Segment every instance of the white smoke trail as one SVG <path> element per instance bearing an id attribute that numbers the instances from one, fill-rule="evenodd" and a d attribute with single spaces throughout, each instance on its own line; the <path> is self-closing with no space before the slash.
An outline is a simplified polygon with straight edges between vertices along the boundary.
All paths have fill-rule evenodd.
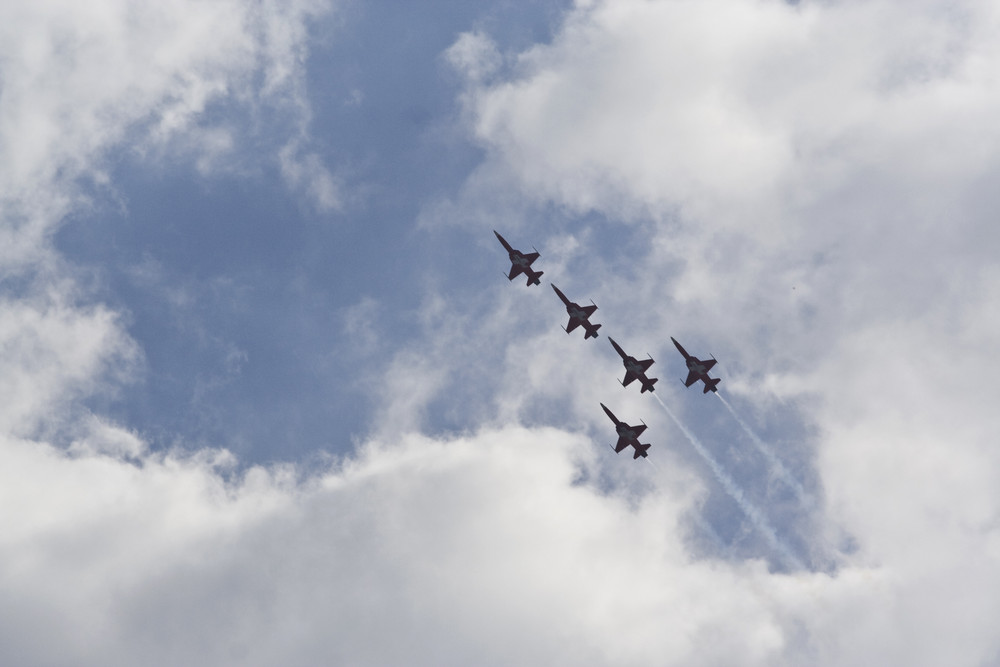
<path id="1" fill-rule="evenodd" d="M 695 522 L 713 543 L 718 551 L 725 555 L 730 551 L 729 547 L 722 539 L 717 532 L 699 512 L 694 512 L 694 518 Z M 660 471 L 660 467 L 651 459 L 647 457 L 645 460 L 652 465 L 655 470 Z"/>
<path id="2" fill-rule="evenodd" d="M 711 524 L 699 513 L 695 512 L 693 516 L 695 522 L 709 538 L 719 552 L 724 557 L 730 556 L 731 549 L 721 537 Z"/>
<path id="3" fill-rule="evenodd" d="M 725 491 L 732 497 L 755 526 L 793 569 L 802 570 L 806 569 L 804 564 L 778 536 L 760 511 L 748 501 L 743 492 L 732 478 L 728 475 L 705 447 L 680 421 L 657 395 L 652 395 L 687 438 L 709 466 Z"/>
<path id="4" fill-rule="evenodd" d="M 716 396 L 720 399 L 733 417 L 749 437 L 756 447 L 767 459 L 769 463 L 777 472 L 782 479 L 795 493 L 801 503 L 808 507 L 813 507 L 814 501 L 812 497 L 786 467 L 782 463 L 767 444 L 762 441 L 749 427 L 720 393 L 716 392 Z"/>

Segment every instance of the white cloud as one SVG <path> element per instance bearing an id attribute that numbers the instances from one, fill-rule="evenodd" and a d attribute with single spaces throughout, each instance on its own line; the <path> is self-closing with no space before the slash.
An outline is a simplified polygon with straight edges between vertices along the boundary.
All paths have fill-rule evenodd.
<path id="1" fill-rule="evenodd" d="M 1000 583 L 997 474 L 992 407 L 1000 397 L 987 378 L 995 376 L 996 262 L 995 190 L 997 130 L 1000 15 L 992 2 L 924 2 L 902 9 L 893 2 L 600 2 L 579 5 L 553 40 L 522 53 L 516 73 L 505 80 L 470 85 L 465 97 L 473 135 L 490 156 L 458 201 L 512 183 L 540 208 L 555 206 L 632 225 L 621 236 L 636 239 L 628 273 L 602 262 L 601 237 L 588 227 L 591 257 L 583 264 L 605 321 L 650 341 L 669 364 L 671 334 L 723 359 L 724 383 L 765 420 L 781 404 L 796 411 L 815 435 L 788 448 L 813 461 L 824 506 L 809 545 L 836 552 L 845 532 L 854 542 L 832 577 L 814 579 L 818 603 L 790 599 L 782 617 L 800 624 L 802 635 L 784 635 L 783 660 L 789 664 L 981 664 L 996 660 L 1000 647 L 989 624 L 999 611 L 989 592 Z M 520 369 L 540 369 L 545 381 L 519 383 L 518 415 L 551 390 L 588 394 L 568 383 L 556 350 L 521 339 Z M 577 364 L 593 363 L 588 349 L 572 351 Z M 511 315 L 514 329 L 537 314 Z"/>
<path id="2" fill-rule="evenodd" d="M 79 307 L 70 299 L 54 293 L 29 299 L 0 299 L 0 386 L 0 400 L 4 407 L 0 421 L 0 432 L 28 435 L 39 429 L 48 430 L 61 427 L 65 408 L 72 400 L 109 387 L 108 382 L 120 382 L 125 379 L 139 352 L 125 332 L 120 317 L 103 306 Z"/>
<path id="3" fill-rule="evenodd" d="M 71 457 L 36 443 L 4 442 L 1 492 L 5 506 L 20 508 L 5 521 L 0 556 L 5 561 L 2 657 L 20 664 L 192 664 L 307 665 L 330 661 L 357 664 L 553 664 L 662 664 L 666 662 L 768 664 L 783 640 L 772 594 L 788 584 L 752 563 L 737 566 L 691 561 L 677 537 L 679 515 L 689 500 L 691 480 L 671 473 L 661 490 L 629 503 L 573 481 L 581 467 L 594 472 L 593 449 L 581 439 L 548 429 L 529 431 L 514 428 L 444 442 L 411 436 L 393 445 L 370 443 L 358 458 L 299 486 L 281 470 L 253 468 L 225 483 L 208 456 L 146 455 L 134 465 L 97 453 Z M 62 637 L 60 642 L 43 641 L 39 625 Z"/>
<path id="4" fill-rule="evenodd" d="M 486 35 L 480 32 L 462 33 L 452 46 L 445 51 L 445 58 L 449 64 L 467 77 L 471 83 L 480 83 L 496 73 L 502 64 L 502 57 L 495 43 Z"/>
<path id="5" fill-rule="evenodd" d="M 340 207 L 342 198 L 341 185 L 336 177 L 329 171 L 315 152 L 303 151 L 299 141 L 291 141 L 280 150 L 280 166 L 282 175 L 287 183 L 294 189 L 306 192 L 314 205 L 321 211 L 330 211 Z"/>
<path id="6" fill-rule="evenodd" d="M 3 64 L 3 96 L 0 102 L 0 183 L 0 199 L 26 209 L 26 217 L 44 215 L 50 225 L 66 210 L 42 211 L 38 200 L 73 195 L 75 181 L 97 171 L 107 151 L 125 141 L 139 150 L 161 149 L 175 140 L 194 151 L 204 169 L 231 145 L 225 127 L 200 129 L 200 116 L 210 104 L 226 101 L 289 108 L 298 135 L 308 122 L 304 88 L 305 21 L 321 12 L 328 3 L 309 0 L 298 2 L 177 2 L 153 5 L 125 0 L 107 0 L 86 4 L 49 0 L 26 4 L 6 3 L 0 8 L 0 60 Z M 184 133 L 192 129 L 207 132 L 204 156 L 200 146 L 183 140 Z M 256 87 L 253 78 L 261 70 L 264 84 Z"/>
<path id="7" fill-rule="evenodd" d="M 926 183 L 957 169 L 977 169 L 994 158 L 980 147 L 997 132 L 984 122 L 998 104 L 992 75 L 984 63 L 995 57 L 996 17 L 989 3 L 967 3 L 963 12 L 944 3 L 925 3 L 924 11 L 899 17 L 892 3 L 826 4 L 717 0 L 710 2 L 606 2 L 575 12 L 554 44 L 535 47 L 520 57 L 521 76 L 473 91 L 468 99 L 476 118 L 475 135 L 518 175 L 526 191 L 584 210 L 640 209 L 661 215 L 678 207 L 692 220 L 723 229 L 786 234 L 798 207 L 841 187 L 862 168 L 877 168 L 909 152 L 906 164 L 893 163 L 896 178 L 909 175 Z"/>

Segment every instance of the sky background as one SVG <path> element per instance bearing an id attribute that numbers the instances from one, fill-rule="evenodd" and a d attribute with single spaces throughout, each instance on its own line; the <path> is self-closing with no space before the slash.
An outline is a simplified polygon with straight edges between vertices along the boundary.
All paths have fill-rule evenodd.
<path id="1" fill-rule="evenodd" d="M 987 0 L 864 1 L 688 0 L 409 2 L 339 0 L 0 2 L 0 663 L 22 665 L 876 665 L 1000 665 L 1000 428 L 996 332 L 1000 329 L 1000 189 L 1000 7 Z M 686 370 L 670 336 L 700 357 L 716 356 L 721 398 L 680 384 Z M 609 449 L 616 436 L 600 402 L 630 424 L 647 423 L 648 462 Z M 567 317 L 548 281 L 582 304 L 596 302 L 599 338 L 563 333 Z M 636 357 L 653 356 L 654 396 L 617 384 L 625 372 L 607 337 Z M 493 230 L 524 251 L 538 248 L 541 287 L 505 279 L 510 264 Z"/>

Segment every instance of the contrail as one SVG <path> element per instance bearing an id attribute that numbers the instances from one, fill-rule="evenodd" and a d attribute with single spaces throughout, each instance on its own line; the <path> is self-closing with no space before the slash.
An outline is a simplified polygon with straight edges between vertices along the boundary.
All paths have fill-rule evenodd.
<path id="1" fill-rule="evenodd" d="M 813 498 L 776 456 L 768 445 L 761 440 L 749 427 L 724 397 L 716 391 L 716 396 L 720 399 L 733 417 L 752 441 L 756 447 L 765 457 L 782 479 L 795 493 L 802 504 L 811 507 L 814 503 Z"/>
<path id="2" fill-rule="evenodd" d="M 700 513 L 695 512 L 694 517 L 697 524 L 715 545 L 718 550 L 723 553 L 729 553 L 729 546 L 724 542 L 717 532 Z M 660 471 L 660 467 L 651 459 L 647 457 L 645 460 L 652 465 L 655 470 Z"/>
<path id="3" fill-rule="evenodd" d="M 699 513 L 694 512 L 695 521 L 705 534 L 707 534 L 718 550 L 724 556 L 728 556 L 731 551 L 729 547 L 710 523 Z"/>
<path id="4" fill-rule="evenodd" d="M 766 538 L 770 543 L 784 558 L 789 565 L 798 570 L 806 569 L 801 560 L 782 542 L 761 512 L 754 505 L 749 502 L 740 488 L 696 437 L 687 429 L 666 405 L 656 394 L 652 394 L 657 401 L 678 427 L 685 435 L 709 466 L 724 489 L 737 503 L 754 525 Z"/>

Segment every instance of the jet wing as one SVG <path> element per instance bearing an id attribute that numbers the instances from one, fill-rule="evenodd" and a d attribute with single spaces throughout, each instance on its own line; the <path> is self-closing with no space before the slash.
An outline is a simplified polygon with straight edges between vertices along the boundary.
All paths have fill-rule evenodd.
<path id="1" fill-rule="evenodd" d="M 623 450 L 629 446 L 630 442 L 629 440 L 621 436 L 615 446 L 615 452 L 619 453 Z"/>
<path id="2" fill-rule="evenodd" d="M 524 254 L 524 257 L 527 261 L 528 265 L 531 265 L 541 255 L 537 252 L 530 253 Z"/>
<path id="3" fill-rule="evenodd" d="M 639 437 L 647 428 L 646 424 L 641 424 L 634 426 L 630 426 L 631 429 L 633 429 L 636 442 L 638 442 Z"/>
<path id="4" fill-rule="evenodd" d="M 585 313 L 585 315 L 588 317 L 594 313 L 597 309 L 597 305 L 591 305 L 589 306 L 585 306 L 580 309 Z"/>
<path id="5" fill-rule="evenodd" d="M 508 279 L 512 280 L 523 273 L 524 269 L 520 265 L 514 264 L 509 272 Z"/>
<path id="6" fill-rule="evenodd" d="M 568 324 L 566 328 L 567 333 L 571 332 L 577 328 L 580 325 L 581 321 L 575 318 L 570 318 Z"/>
<path id="7" fill-rule="evenodd" d="M 686 387 L 689 387 L 696 382 L 700 378 L 700 374 L 693 370 L 689 372 L 687 378 L 684 383 Z"/>
<path id="8" fill-rule="evenodd" d="M 654 363 L 654 359 L 648 359 L 646 360 L 642 360 L 637 362 L 641 367 L 643 372 L 649 369 L 650 366 Z"/>
<path id="9" fill-rule="evenodd" d="M 626 373 L 622 383 L 623 386 L 627 386 L 636 379 L 638 376 L 634 373 L 630 371 L 626 371 Z"/>
<path id="10" fill-rule="evenodd" d="M 706 373 L 718 362 L 714 359 L 703 361 L 699 362 L 704 365 L 705 371 Z"/>

